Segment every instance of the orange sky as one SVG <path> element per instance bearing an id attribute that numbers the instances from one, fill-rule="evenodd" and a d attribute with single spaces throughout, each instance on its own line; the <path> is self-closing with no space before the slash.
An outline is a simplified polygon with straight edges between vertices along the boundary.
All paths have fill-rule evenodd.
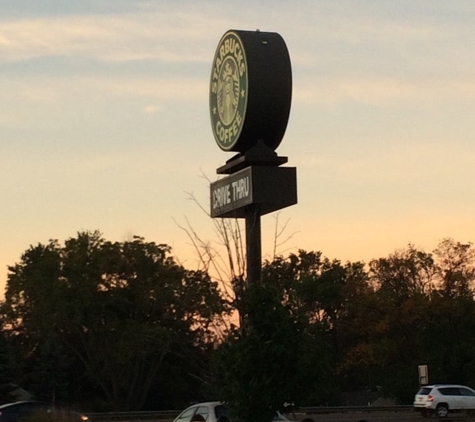
<path id="1" fill-rule="evenodd" d="M 231 28 L 279 32 L 287 43 L 291 57 L 293 77 L 292 109 L 287 132 L 277 152 L 289 158 L 288 165 L 297 167 L 298 204 L 278 214 L 292 238 L 277 252 L 285 254 L 298 248 L 321 251 L 330 258 L 365 261 L 386 255 L 410 243 L 431 252 L 445 236 L 464 243 L 475 239 L 473 212 L 475 208 L 475 159 L 473 137 L 475 130 L 475 57 L 471 47 L 475 41 L 475 4 L 471 1 L 339 1 L 272 2 L 232 2 L 155 1 L 51 2 L 39 6 L 36 1 L 27 0 L 20 10 L 8 2 L 0 3 L 0 48 L 2 100 L 0 104 L 0 223 L 0 282 L 6 278 L 6 266 L 15 263 L 29 246 L 53 238 L 63 241 L 82 230 L 100 230 L 108 240 L 124 240 L 135 234 L 172 247 L 180 260 L 191 267 L 195 264 L 194 252 L 180 226 L 188 220 L 205 239 L 216 240 L 210 221 L 189 197 L 190 191 L 207 208 L 209 195 L 208 180 L 217 180 L 216 169 L 233 155 L 219 150 L 212 136 L 208 106 L 209 79 L 215 50 L 222 35 Z M 263 217 L 264 258 L 272 252 L 274 215 Z"/>

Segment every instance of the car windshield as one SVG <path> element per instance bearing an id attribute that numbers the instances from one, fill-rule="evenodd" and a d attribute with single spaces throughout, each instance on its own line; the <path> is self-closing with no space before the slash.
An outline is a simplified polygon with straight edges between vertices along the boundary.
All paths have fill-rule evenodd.
<path id="1" fill-rule="evenodd" d="M 426 387 L 422 387 L 424 388 L 421 388 L 417 394 L 420 395 L 429 395 L 431 391 L 431 388 Z"/>

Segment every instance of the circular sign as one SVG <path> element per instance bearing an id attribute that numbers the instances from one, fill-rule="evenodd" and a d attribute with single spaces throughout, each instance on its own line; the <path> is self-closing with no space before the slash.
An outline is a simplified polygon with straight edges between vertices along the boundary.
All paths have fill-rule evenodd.
<path id="1" fill-rule="evenodd" d="M 213 62 L 210 85 L 210 109 L 212 129 L 216 141 L 221 150 L 244 152 L 261 141 L 268 147 L 275 150 L 280 143 L 286 130 L 290 109 L 292 86 L 290 59 L 285 43 L 279 34 L 255 31 L 230 30 L 224 34 L 218 45 Z"/>
<path id="2" fill-rule="evenodd" d="M 231 31 L 224 35 L 218 47 L 213 64 L 210 91 L 210 99 L 211 117 L 214 135 L 219 146 L 224 150 L 232 150 L 238 140 L 242 130 L 247 102 L 248 83 L 247 76 L 247 66 L 244 48 L 238 35 Z"/>

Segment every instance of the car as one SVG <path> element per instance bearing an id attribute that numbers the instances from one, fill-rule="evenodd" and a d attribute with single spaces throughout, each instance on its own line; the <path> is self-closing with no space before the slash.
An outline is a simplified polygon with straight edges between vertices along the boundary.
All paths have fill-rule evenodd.
<path id="1" fill-rule="evenodd" d="M 463 385 L 447 384 L 435 384 L 422 386 L 415 396 L 413 405 L 415 410 L 421 412 L 424 417 L 429 417 L 434 414 L 440 418 L 446 417 L 449 412 L 464 412 L 471 413 L 475 412 L 475 390 L 469 387 Z"/>
<path id="2" fill-rule="evenodd" d="M 0 406 L 0 422 L 21 422 L 37 414 L 56 415 L 64 416 L 61 419 L 73 422 L 83 422 L 88 421 L 89 418 L 84 414 L 69 410 L 56 407 L 56 406 L 44 402 L 36 401 L 20 401 L 16 402 L 4 404 Z"/>
<path id="3" fill-rule="evenodd" d="M 235 419 L 230 417 L 228 409 L 224 403 L 219 401 L 197 403 L 188 407 L 184 410 L 175 418 L 173 422 L 235 422 Z M 273 420 L 275 422 L 290 422 L 286 417 L 279 412 L 277 412 Z"/>

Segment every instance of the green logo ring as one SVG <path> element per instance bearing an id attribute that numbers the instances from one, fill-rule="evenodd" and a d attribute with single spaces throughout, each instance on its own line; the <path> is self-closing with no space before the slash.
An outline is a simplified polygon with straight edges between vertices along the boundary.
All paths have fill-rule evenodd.
<path id="1" fill-rule="evenodd" d="M 241 39 L 235 32 L 229 31 L 222 38 L 217 48 L 212 68 L 210 87 L 210 111 L 213 134 L 218 145 L 223 150 L 228 151 L 233 150 L 239 140 L 244 123 L 248 96 L 248 70 L 245 52 Z"/>

